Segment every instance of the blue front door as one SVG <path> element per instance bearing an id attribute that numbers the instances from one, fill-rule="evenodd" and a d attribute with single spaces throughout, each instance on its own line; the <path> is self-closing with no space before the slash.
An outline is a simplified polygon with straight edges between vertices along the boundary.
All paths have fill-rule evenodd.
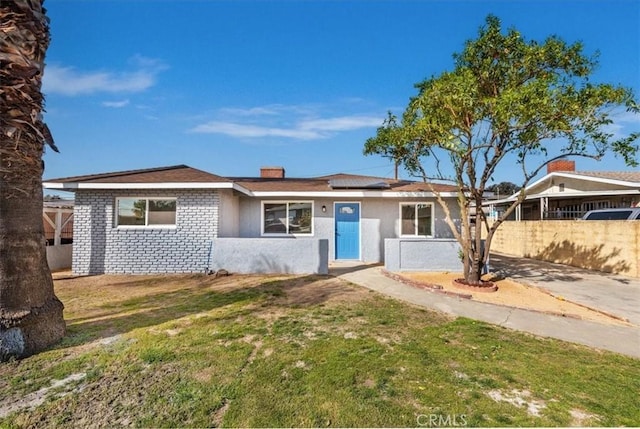
<path id="1" fill-rule="evenodd" d="M 360 259 L 360 207 L 359 203 L 335 203 L 335 259 Z"/>

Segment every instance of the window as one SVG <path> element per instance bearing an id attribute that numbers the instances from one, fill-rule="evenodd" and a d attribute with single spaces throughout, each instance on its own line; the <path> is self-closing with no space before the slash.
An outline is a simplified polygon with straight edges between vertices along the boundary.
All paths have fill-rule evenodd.
<path id="1" fill-rule="evenodd" d="M 433 208 L 432 204 L 424 203 L 402 203 L 400 206 L 400 215 L 401 219 L 400 232 L 401 236 L 433 236 L 433 216 L 432 214 Z"/>
<path id="2" fill-rule="evenodd" d="M 312 202 L 263 202 L 263 208 L 262 212 L 263 218 L 263 234 L 299 234 L 310 235 L 313 233 L 312 228 Z"/>
<path id="3" fill-rule="evenodd" d="M 117 198 L 117 226 L 176 226 L 176 198 Z"/>

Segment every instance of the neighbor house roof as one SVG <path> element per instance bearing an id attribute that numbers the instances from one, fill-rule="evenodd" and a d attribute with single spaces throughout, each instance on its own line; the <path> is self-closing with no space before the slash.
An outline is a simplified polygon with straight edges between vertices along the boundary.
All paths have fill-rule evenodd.
<path id="1" fill-rule="evenodd" d="M 570 174 L 578 176 L 582 176 L 614 180 L 626 182 L 635 182 L 640 186 L 640 171 L 576 171 L 574 172 L 563 172 L 566 174 Z"/>
<path id="2" fill-rule="evenodd" d="M 231 188 L 250 196 L 290 196 L 295 195 L 326 196 L 339 194 L 345 196 L 396 196 L 416 194 L 429 194 L 433 192 L 452 193 L 457 192 L 457 187 L 449 185 L 425 183 L 368 176 L 345 174 L 341 173 L 313 178 L 275 178 L 253 177 L 223 177 L 183 165 L 78 176 L 44 180 L 44 188 L 69 190 L 84 189 L 157 189 L 166 188 L 170 189 L 203 188 Z"/>
<path id="3" fill-rule="evenodd" d="M 579 195 L 620 195 L 627 194 L 631 195 L 640 194 L 640 172 L 634 171 L 555 171 L 547 174 L 535 182 L 528 185 L 525 190 L 527 194 L 526 199 L 536 199 L 542 196 L 551 197 L 567 197 Z M 564 179 L 569 178 L 612 186 L 610 189 L 603 189 L 587 191 L 578 191 L 546 192 L 553 183 L 554 178 Z M 483 204 L 499 204 L 514 201 L 520 192 L 518 192 L 502 200 L 487 201 Z"/>
<path id="4" fill-rule="evenodd" d="M 536 189 L 546 189 L 550 185 L 554 178 L 567 178 L 610 185 L 612 186 L 612 190 L 616 190 L 620 187 L 627 188 L 633 190 L 640 190 L 640 172 L 628 171 L 556 171 L 547 174 L 542 178 L 526 187 L 527 193 L 537 194 Z"/>

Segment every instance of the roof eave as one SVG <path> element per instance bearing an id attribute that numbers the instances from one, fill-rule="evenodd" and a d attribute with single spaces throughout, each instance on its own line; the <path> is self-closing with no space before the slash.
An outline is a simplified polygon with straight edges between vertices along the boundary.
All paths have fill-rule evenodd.
<path id="1" fill-rule="evenodd" d="M 279 197 L 306 197 L 329 198 L 352 198 L 356 197 L 367 198 L 399 198 L 403 197 L 430 198 L 436 197 L 436 194 L 432 192 L 416 191 L 371 191 L 362 190 L 358 191 L 252 191 L 250 196 L 268 198 Z M 458 194 L 451 192 L 442 192 L 438 194 L 443 198 L 456 197 Z"/>
<path id="2" fill-rule="evenodd" d="M 100 190 L 149 189 L 236 189 L 242 192 L 247 192 L 245 189 L 231 182 L 172 182 L 150 183 L 98 183 L 76 182 L 43 182 L 43 188 L 48 189 L 73 191 L 82 190 Z"/>
<path id="3" fill-rule="evenodd" d="M 637 187 L 640 185 L 638 182 L 619 180 L 586 175 L 579 172 L 552 172 L 544 176 L 535 182 L 528 185 L 525 189 L 526 192 L 536 187 L 548 180 L 555 177 L 566 178 L 609 184 L 628 187 Z M 514 195 L 518 195 L 517 191 Z"/>

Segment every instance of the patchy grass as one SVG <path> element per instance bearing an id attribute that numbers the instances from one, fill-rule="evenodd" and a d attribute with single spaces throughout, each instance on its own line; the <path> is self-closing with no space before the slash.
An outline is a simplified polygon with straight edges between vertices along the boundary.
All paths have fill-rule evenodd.
<path id="1" fill-rule="evenodd" d="M 25 360 L 0 364 L 0 427 L 85 426 L 202 427 L 206 426 L 263 427 L 387 426 L 636 426 L 640 425 L 640 360 L 553 340 L 542 339 L 465 319 L 454 319 L 392 300 L 330 277 L 236 276 L 216 279 L 204 276 L 100 276 L 56 281 L 56 292 L 65 304 L 69 331 L 62 343 L 55 348 Z"/>

